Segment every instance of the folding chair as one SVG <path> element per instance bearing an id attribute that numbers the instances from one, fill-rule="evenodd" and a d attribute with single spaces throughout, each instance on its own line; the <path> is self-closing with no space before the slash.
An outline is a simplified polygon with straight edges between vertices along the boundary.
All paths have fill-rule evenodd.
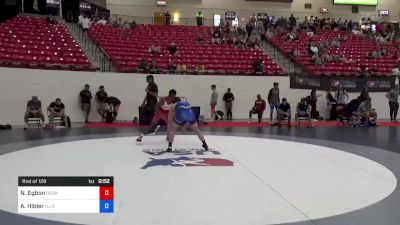
<path id="1" fill-rule="evenodd" d="M 26 125 L 28 125 L 25 127 L 30 128 L 42 128 L 42 124 L 40 118 L 28 118 Z"/>
<path id="2" fill-rule="evenodd" d="M 53 122 L 51 124 L 52 126 L 59 127 L 64 127 L 62 117 L 53 117 Z M 47 113 L 49 121 L 50 121 L 51 113 L 52 112 L 47 111 Z"/>
<path id="3" fill-rule="evenodd" d="M 297 121 L 297 125 L 298 127 L 303 126 L 310 127 L 311 125 L 310 121 L 309 123 L 309 118 L 307 117 L 301 117 L 299 116 Z"/>
<path id="4" fill-rule="evenodd" d="M 285 126 L 289 127 L 289 123 L 291 125 L 289 122 L 289 117 L 284 115 L 278 115 L 281 117 L 280 124 L 277 126 L 283 127 L 281 126 Z"/>

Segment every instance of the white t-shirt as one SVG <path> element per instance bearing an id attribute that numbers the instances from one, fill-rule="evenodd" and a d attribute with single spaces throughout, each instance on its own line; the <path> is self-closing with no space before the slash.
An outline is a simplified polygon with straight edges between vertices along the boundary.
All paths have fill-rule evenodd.
<path id="1" fill-rule="evenodd" d="M 352 31 L 353 35 L 360 35 L 361 33 L 361 32 L 355 29 Z"/>
<path id="2" fill-rule="evenodd" d="M 392 71 L 392 75 L 400 75 L 400 71 L 399 68 L 394 68 Z"/>
<path id="3" fill-rule="evenodd" d="M 102 19 L 98 21 L 97 24 L 99 24 L 106 25 L 107 23 L 107 21 Z"/>
<path id="4" fill-rule="evenodd" d="M 82 21 L 82 28 L 85 29 L 89 29 L 90 25 L 90 20 L 88 18 L 84 18 Z"/>
<path id="5" fill-rule="evenodd" d="M 312 46 L 311 49 L 312 52 L 316 54 L 317 52 L 318 54 L 318 48 L 316 46 Z"/>
<path id="6" fill-rule="evenodd" d="M 78 20 L 78 24 L 82 24 L 82 22 L 84 18 L 82 15 L 79 15 Z"/>

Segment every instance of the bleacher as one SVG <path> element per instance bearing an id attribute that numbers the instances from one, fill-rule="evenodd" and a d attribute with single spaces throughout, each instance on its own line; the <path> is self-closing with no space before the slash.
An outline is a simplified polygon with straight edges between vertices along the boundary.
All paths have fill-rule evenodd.
<path id="1" fill-rule="evenodd" d="M 383 56 L 377 59 L 366 58 L 367 52 L 376 50 L 379 47 L 375 40 L 366 40 L 359 36 L 349 35 L 344 31 L 330 31 L 322 30 L 318 35 L 310 37 L 305 32 L 297 32 L 298 40 L 292 41 L 284 41 L 283 36 L 287 33 L 282 33 L 275 36 L 270 42 L 281 51 L 284 55 L 289 56 L 293 49 L 296 48 L 301 51 L 301 57 L 297 59 L 293 59 L 296 63 L 300 65 L 305 72 L 315 75 L 343 75 L 352 76 L 360 74 L 359 67 L 364 67 L 371 71 L 373 68 L 375 76 L 387 76 L 392 74 L 392 69 L 398 66 L 399 61 L 390 56 Z M 329 62 L 320 68 L 315 65 L 308 53 L 308 46 L 310 42 L 314 42 L 318 45 L 324 38 L 329 44 L 339 35 L 344 36 L 348 35 L 348 40 L 341 43 L 340 48 L 334 48 L 330 47 L 327 55 L 338 54 L 341 50 L 347 60 L 351 60 L 353 63 L 335 62 Z M 381 46 L 389 51 L 394 50 L 396 46 L 390 43 L 386 43 Z"/>
<path id="2" fill-rule="evenodd" d="M 211 27 L 184 26 L 140 25 L 133 29 L 128 29 L 114 28 L 109 25 L 95 25 L 91 27 L 90 34 L 92 38 L 102 47 L 112 60 L 113 64 L 117 67 L 119 72 L 133 72 L 137 70 L 140 62 L 145 59 L 149 62 L 155 60 L 161 73 L 167 72 L 167 66 L 169 61 L 173 59 L 176 64 L 185 64 L 187 68 L 188 72 L 193 71 L 198 64 L 203 64 L 207 72 L 211 74 L 227 74 L 250 75 L 254 73 L 254 69 L 253 65 L 256 59 L 260 58 L 264 61 L 265 69 L 263 75 L 284 75 L 282 68 L 273 61 L 266 53 L 261 50 L 247 49 L 235 49 L 233 45 L 223 44 L 219 45 L 215 44 L 211 44 Z M 171 42 L 175 42 L 179 49 L 179 55 L 175 56 L 170 56 L 167 49 Z M 161 55 L 153 55 L 147 49 L 154 43 L 161 47 Z M 196 44 L 199 37 L 204 38 L 206 44 Z"/>
<path id="3" fill-rule="evenodd" d="M 91 64 L 84 53 L 75 41 L 64 24 L 59 24 L 55 25 L 46 23 L 45 18 L 26 16 L 17 16 L 10 20 L 6 21 L 0 25 L 0 66 L 20 67 L 31 68 L 51 69 L 70 70 L 91 70 Z"/>

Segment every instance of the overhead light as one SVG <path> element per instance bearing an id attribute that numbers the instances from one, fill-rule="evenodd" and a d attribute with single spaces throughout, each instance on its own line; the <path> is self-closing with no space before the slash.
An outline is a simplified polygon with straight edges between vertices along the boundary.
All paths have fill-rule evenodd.
<path id="1" fill-rule="evenodd" d="M 320 10 L 321 13 L 329 13 L 329 9 L 326 7 L 321 7 Z"/>
<path id="2" fill-rule="evenodd" d="M 167 1 L 165 0 L 157 0 L 156 3 L 157 6 L 166 6 L 167 5 Z"/>

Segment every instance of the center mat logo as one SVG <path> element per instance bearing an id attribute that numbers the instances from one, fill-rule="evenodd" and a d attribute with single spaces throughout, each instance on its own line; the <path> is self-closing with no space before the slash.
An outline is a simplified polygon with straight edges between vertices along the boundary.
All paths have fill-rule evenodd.
<path id="1" fill-rule="evenodd" d="M 215 150 L 216 149 L 211 149 L 207 152 L 201 149 L 176 149 L 171 153 L 167 153 L 162 149 L 144 149 L 143 152 L 155 157 L 150 159 L 141 169 L 146 169 L 150 167 L 163 166 L 179 167 L 214 166 L 232 166 L 235 164 L 231 161 L 226 159 L 219 158 L 199 157 L 200 156 L 212 155 L 216 156 L 220 156 L 221 154 L 220 152 Z M 171 156 L 171 154 L 176 157 L 163 157 L 164 156 Z M 181 156 L 177 158 L 176 156 Z"/>

